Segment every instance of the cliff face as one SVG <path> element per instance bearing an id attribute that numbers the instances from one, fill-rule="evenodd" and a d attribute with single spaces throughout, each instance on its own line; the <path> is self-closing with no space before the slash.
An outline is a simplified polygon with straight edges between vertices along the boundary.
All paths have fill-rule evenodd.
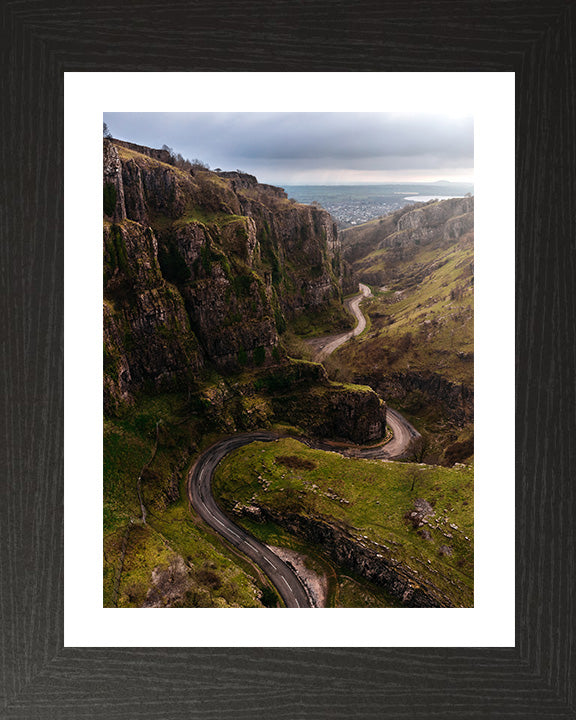
<path id="1" fill-rule="evenodd" d="M 129 401 L 132 393 L 146 387 L 157 389 L 178 386 L 209 365 L 224 373 L 246 366 L 266 366 L 282 360 L 278 337 L 290 319 L 303 312 L 313 312 L 342 297 L 343 266 L 340 256 L 340 245 L 333 220 L 325 210 L 290 202 L 282 189 L 260 184 L 254 177 L 240 172 L 217 173 L 197 168 L 185 172 L 162 161 L 162 151 L 104 140 L 104 311 L 105 407 L 110 411 Z"/>
<path id="2" fill-rule="evenodd" d="M 306 428 L 310 434 L 318 438 L 334 438 L 361 444 L 380 439 L 385 434 L 386 424 L 386 405 L 375 392 L 368 388 L 361 390 L 350 390 L 344 385 L 333 384 L 326 386 L 317 386 L 292 396 L 284 395 L 274 400 L 277 415 L 285 418 L 289 422 Z"/>
<path id="3" fill-rule="evenodd" d="M 427 396 L 432 400 L 440 403 L 446 415 L 459 426 L 472 422 L 474 417 L 474 388 L 462 383 L 451 382 L 436 373 L 398 372 L 383 376 L 375 383 L 371 377 L 358 379 L 373 383 L 376 390 L 390 401 L 404 401 L 409 394 L 416 390 Z"/>
<path id="4" fill-rule="evenodd" d="M 106 412 L 115 411 L 122 405 L 131 402 L 133 392 L 151 384 L 157 389 L 175 389 L 179 382 L 199 371 L 204 364 L 205 355 L 191 329 L 183 298 L 176 289 L 162 277 L 157 257 L 157 241 L 151 229 L 130 221 L 114 224 L 104 223 L 104 406 Z"/>

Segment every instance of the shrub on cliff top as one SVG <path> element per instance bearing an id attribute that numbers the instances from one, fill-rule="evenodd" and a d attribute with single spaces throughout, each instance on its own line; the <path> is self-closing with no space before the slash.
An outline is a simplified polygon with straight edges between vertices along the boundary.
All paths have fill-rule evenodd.
<path id="1" fill-rule="evenodd" d="M 283 455 L 279 456 L 276 456 L 276 462 L 290 468 L 306 470 L 312 470 L 317 467 L 317 463 L 311 460 L 294 455 Z"/>

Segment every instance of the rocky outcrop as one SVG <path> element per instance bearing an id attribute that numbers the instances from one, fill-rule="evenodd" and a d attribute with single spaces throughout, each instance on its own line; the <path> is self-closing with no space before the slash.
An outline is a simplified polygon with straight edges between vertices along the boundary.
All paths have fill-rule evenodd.
<path id="1" fill-rule="evenodd" d="M 262 193 L 270 197 L 274 197 L 280 199 L 287 199 L 287 194 L 283 188 L 263 183 L 259 183 L 255 176 L 239 171 L 223 171 L 219 170 L 215 172 L 220 177 L 231 181 L 231 185 L 234 191 L 245 189 L 253 190 L 257 193 Z"/>
<path id="2" fill-rule="evenodd" d="M 369 387 L 347 386 L 329 381 L 325 369 L 321 364 L 299 360 L 288 359 L 281 365 L 261 374 L 256 383 L 248 381 L 229 382 L 230 388 L 242 401 L 244 406 L 251 409 L 249 415 L 259 420 L 261 428 L 269 425 L 272 419 L 301 427 L 309 437 L 338 439 L 360 444 L 378 440 L 384 435 L 386 426 L 386 405 Z M 236 429 L 253 429 L 249 418 L 244 417 L 242 424 L 236 424 Z M 260 391 L 264 391 L 265 405 Z"/>
<path id="3" fill-rule="evenodd" d="M 369 267 L 373 260 L 364 267 L 362 260 L 376 250 L 388 248 L 396 248 L 405 250 L 433 243 L 438 246 L 446 246 L 454 243 L 474 229 L 474 196 L 468 196 L 463 198 L 454 198 L 407 206 L 379 219 L 354 228 L 350 228 L 342 233 L 343 255 L 348 262 L 355 264 L 355 268 L 362 281 L 378 283 L 382 282 L 381 273 L 370 272 Z"/>
<path id="4" fill-rule="evenodd" d="M 380 218 L 356 227 L 348 228 L 340 232 L 343 249 L 343 257 L 352 264 L 377 249 L 385 238 L 396 232 L 399 220 L 405 214 L 413 210 L 414 206 L 412 204 Z"/>
<path id="5" fill-rule="evenodd" d="M 358 278 L 348 261 L 342 259 L 341 263 L 342 277 L 342 290 L 344 297 L 358 292 Z"/>
<path id="6" fill-rule="evenodd" d="M 165 607 L 176 607 L 184 605 L 188 595 L 195 586 L 191 570 L 182 557 L 175 554 L 167 567 L 158 566 L 153 569 L 149 587 L 142 607 L 152 608 Z"/>
<path id="7" fill-rule="evenodd" d="M 306 428 L 309 434 L 318 438 L 334 438 L 361 444 L 377 440 L 384 436 L 386 427 L 386 405 L 372 389 L 358 387 L 353 389 L 335 382 L 323 385 L 317 385 L 307 390 L 300 389 L 297 394 L 279 396 L 273 400 L 276 414 L 292 424 Z"/>
<path id="8" fill-rule="evenodd" d="M 238 515 L 248 517 L 259 522 L 272 522 L 276 523 L 295 535 L 320 548 L 338 565 L 351 571 L 382 587 L 406 607 L 454 607 L 452 600 L 431 581 L 396 559 L 390 548 L 357 536 L 353 529 L 330 522 L 320 517 L 314 517 L 296 513 L 283 512 L 267 507 L 254 505 L 248 506 L 238 505 L 235 510 Z"/>
<path id="9" fill-rule="evenodd" d="M 171 158 L 170 152 L 168 150 L 151 148 L 126 141 L 116 139 L 112 139 L 114 144 L 134 151 L 147 156 L 164 163 L 170 164 Z"/>
<path id="10" fill-rule="evenodd" d="M 417 391 L 427 396 L 429 402 L 441 405 L 446 416 L 460 426 L 473 421 L 474 415 L 474 389 L 464 384 L 451 382 L 445 378 L 435 373 L 420 373 L 407 371 L 405 372 L 395 372 L 382 376 L 375 382 L 373 378 L 360 378 L 360 382 L 364 381 L 374 386 L 381 395 L 391 401 L 404 402 L 409 394 Z"/>

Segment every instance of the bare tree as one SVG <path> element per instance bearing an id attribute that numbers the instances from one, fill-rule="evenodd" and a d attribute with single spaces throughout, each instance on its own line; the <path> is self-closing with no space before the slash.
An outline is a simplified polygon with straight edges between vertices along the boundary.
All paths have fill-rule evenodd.
<path id="1" fill-rule="evenodd" d="M 170 147 L 165 144 L 162 146 L 162 150 L 169 154 L 169 161 L 168 159 L 169 164 L 175 165 L 176 161 L 174 150 Z"/>
<path id="2" fill-rule="evenodd" d="M 191 161 L 191 164 L 193 168 L 209 170 L 210 168 L 209 164 L 197 158 L 193 158 Z"/>

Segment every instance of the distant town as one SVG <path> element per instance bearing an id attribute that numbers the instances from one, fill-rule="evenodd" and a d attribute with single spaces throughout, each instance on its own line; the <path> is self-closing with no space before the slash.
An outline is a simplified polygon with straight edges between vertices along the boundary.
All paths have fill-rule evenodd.
<path id="1" fill-rule="evenodd" d="M 438 182 L 434 183 L 371 185 L 343 186 L 283 186 L 290 197 L 305 204 L 318 203 L 332 215 L 341 229 L 361 224 L 405 206 L 410 202 L 426 202 L 434 198 L 445 199 L 451 197 L 461 197 L 469 193 L 473 195 L 474 187 L 471 183 Z"/>

